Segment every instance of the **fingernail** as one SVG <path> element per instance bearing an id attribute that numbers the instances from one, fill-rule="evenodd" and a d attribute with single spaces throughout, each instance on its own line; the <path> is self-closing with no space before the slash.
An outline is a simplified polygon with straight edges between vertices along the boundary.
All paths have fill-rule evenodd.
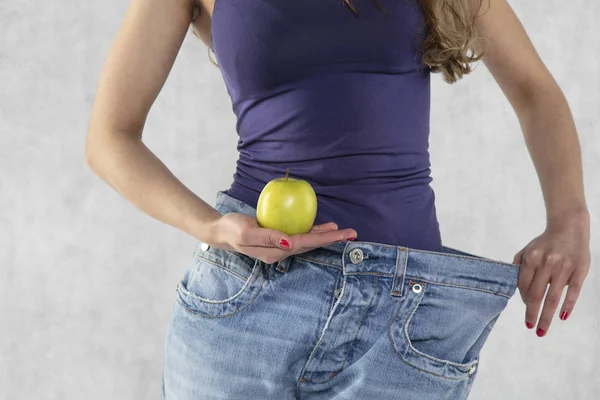
<path id="1" fill-rule="evenodd" d="M 562 320 L 566 320 L 569 314 L 568 312 L 564 311 L 560 314 L 560 319 Z"/>
<path id="2" fill-rule="evenodd" d="M 346 239 L 352 241 L 357 239 L 355 238 L 357 237 L 352 237 L 350 238 Z"/>
<path id="3" fill-rule="evenodd" d="M 290 247 L 289 243 L 285 239 L 281 239 L 279 242 L 280 245 L 285 248 L 289 249 Z"/>
<path id="4" fill-rule="evenodd" d="M 540 337 L 544 336 L 546 332 L 543 330 L 544 329 L 538 328 L 536 332 L 537 336 Z"/>
<path id="5" fill-rule="evenodd" d="M 526 322 L 526 326 L 528 329 L 532 329 L 533 327 L 533 325 L 527 321 Z"/>

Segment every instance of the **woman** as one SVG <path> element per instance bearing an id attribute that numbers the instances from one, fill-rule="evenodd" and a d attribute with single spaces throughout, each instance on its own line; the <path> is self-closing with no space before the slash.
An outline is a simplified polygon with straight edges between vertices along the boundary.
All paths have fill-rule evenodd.
<path id="1" fill-rule="evenodd" d="M 589 215 L 584 197 L 578 139 L 567 103 L 506 1 L 412 0 L 348 1 L 205 0 L 132 0 L 102 72 L 89 127 L 87 146 L 88 165 L 111 186 L 147 214 L 194 236 L 198 241 L 191 263 L 178 286 L 166 337 L 163 398 L 170 399 L 465 399 L 477 374 L 480 351 L 499 316 L 518 287 L 526 307 L 525 324 L 542 336 L 547 332 L 565 285 L 569 287 L 559 315 L 564 321 L 572 311 L 589 268 Z M 470 72 L 470 63 L 482 59 L 516 111 L 541 183 L 547 212 L 547 229 L 517 253 L 510 264 L 442 246 L 435 211 L 428 156 L 430 73 L 440 73 L 451 84 Z M 213 49 L 237 117 L 239 160 L 231 189 L 218 192 L 215 209 L 184 187 L 141 141 L 145 119 L 173 64 L 191 21 L 194 33 Z M 318 197 L 318 216 L 310 233 L 294 235 L 259 227 L 255 217 L 258 198 L 267 181 L 282 177 L 288 167 L 292 176 L 310 182 Z"/>

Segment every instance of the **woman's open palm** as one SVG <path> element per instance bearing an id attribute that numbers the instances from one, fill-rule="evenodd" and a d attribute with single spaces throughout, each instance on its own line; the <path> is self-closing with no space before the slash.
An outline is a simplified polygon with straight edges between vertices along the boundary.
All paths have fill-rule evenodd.
<path id="1" fill-rule="evenodd" d="M 240 213 L 226 213 L 215 222 L 215 243 L 208 243 L 216 247 L 235 251 L 260 260 L 268 264 L 280 261 L 292 255 L 302 253 L 340 241 L 356 239 L 357 235 L 356 231 L 350 228 L 339 230 L 337 224 L 331 222 L 313 226 L 309 233 L 288 235 L 278 230 L 260 227 L 256 218 Z"/>

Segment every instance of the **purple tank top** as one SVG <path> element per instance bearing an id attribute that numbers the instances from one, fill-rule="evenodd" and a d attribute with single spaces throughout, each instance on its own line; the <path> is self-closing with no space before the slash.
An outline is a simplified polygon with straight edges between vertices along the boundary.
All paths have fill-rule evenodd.
<path id="1" fill-rule="evenodd" d="M 340 0 L 216 0 L 212 23 L 212 46 L 236 115 L 239 158 L 231 186 L 225 193 L 255 207 L 263 187 L 272 179 L 283 177 L 288 167 L 291 177 L 308 181 L 317 193 L 318 209 L 315 225 L 332 221 L 341 229 L 352 228 L 357 231 L 359 240 L 440 252 L 442 243 L 436 213 L 434 192 L 431 186 L 429 152 L 430 70 L 421 60 L 418 48 L 426 32 L 423 16 L 417 0 L 379 0 L 386 14 L 371 0 L 353 1 L 358 11 L 357 16 Z"/>

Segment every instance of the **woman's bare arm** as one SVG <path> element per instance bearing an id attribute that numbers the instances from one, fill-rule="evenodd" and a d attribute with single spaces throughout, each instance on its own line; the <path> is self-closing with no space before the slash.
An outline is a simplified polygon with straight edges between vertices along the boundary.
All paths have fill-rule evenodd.
<path id="1" fill-rule="evenodd" d="M 568 222 L 587 222 L 589 215 L 584 195 L 582 166 L 580 146 L 575 124 L 568 105 L 563 93 L 539 56 L 522 25 L 506 0 L 490 0 L 485 2 L 476 21 L 476 28 L 487 44 L 487 53 L 482 60 L 496 81 L 517 114 L 527 147 L 537 172 L 543 193 L 547 214 L 547 222 L 549 226 L 558 225 Z M 477 44 L 474 48 L 479 53 L 480 49 Z"/>
<path id="2" fill-rule="evenodd" d="M 109 51 L 100 77 L 89 123 L 86 146 L 86 158 L 88 167 L 114 189 L 143 212 L 201 240 L 210 235 L 211 223 L 220 217 L 220 213 L 197 196 L 180 182 L 170 171 L 142 142 L 142 133 L 148 112 L 166 81 L 190 25 L 193 9 L 192 0 L 131 0 L 119 30 Z"/>
<path id="3" fill-rule="evenodd" d="M 538 323 L 537 335 L 542 336 L 547 332 L 566 286 L 569 285 L 560 316 L 564 320 L 572 312 L 590 267 L 590 217 L 584 194 L 581 153 L 578 134 L 565 96 L 539 56 L 520 22 L 506 0 L 490 0 L 491 7 L 476 22 L 476 28 L 489 44 L 489 52 L 482 59 L 517 114 L 525 141 L 540 181 L 546 210 L 546 229 L 522 248 L 514 257 L 513 262 L 521 264 L 518 286 L 521 297 L 526 305 L 525 321 L 530 329 Z"/>

